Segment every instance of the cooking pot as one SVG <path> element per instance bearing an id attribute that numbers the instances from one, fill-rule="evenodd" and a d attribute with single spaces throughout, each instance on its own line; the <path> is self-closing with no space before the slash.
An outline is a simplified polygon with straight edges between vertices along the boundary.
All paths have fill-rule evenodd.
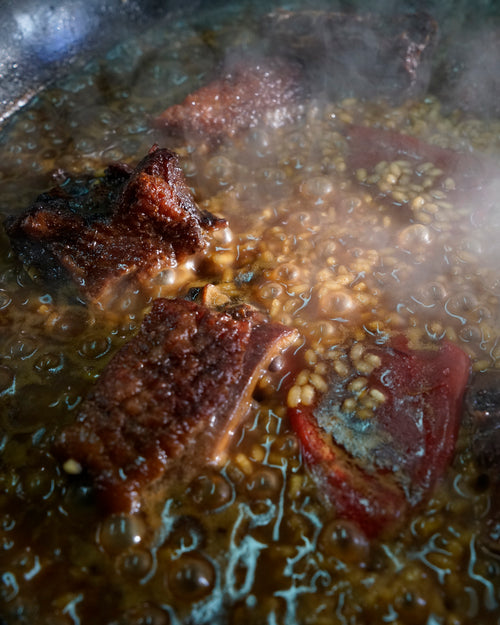
<path id="1" fill-rule="evenodd" d="M 317 470 L 304 471 L 299 443 L 311 435 L 310 418 L 293 412 L 298 434 L 292 434 L 283 406 L 272 402 L 281 369 L 289 361 L 278 358 L 262 378 L 253 398 L 266 408 L 251 412 L 253 421 L 237 432 L 243 442 L 223 468 L 211 469 L 188 484 L 175 485 L 167 500 L 146 519 L 139 514 L 101 514 L 90 482 L 79 477 L 77 461 L 61 466 L 41 444 L 51 427 L 55 430 L 73 422 L 84 395 L 96 383 L 113 354 L 138 332 L 142 314 L 125 318 L 88 311 L 84 301 L 73 293 L 48 291 L 35 270 L 23 271 L 5 251 L 1 271 L 0 311 L 7 321 L 0 327 L 6 346 L 0 365 L 0 395 L 6 434 L 0 437 L 2 480 L 10 508 L 1 512 L 0 538 L 6 565 L 1 577 L 0 623 L 89 625 L 95 616 L 103 625 L 238 623 L 322 624 L 341 622 L 461 623 L 496 622 L 500 613 L 498 543 L 498 518 L 488 512 L 498 485 L 485 463 L 459 438 L 453 479 L 397 535 L 369 540 L 354 522 L 334 518 L 332 502 L 318 505 Z M 73 1 L 42 3 L 24 0 L 6 3 L 0 11 L 0 117 L 5 126 L 0 142 L 4 146 L 18 121 L 22 132 L 36 132 L 36 124 L 57 125 L 57 119 L 22 108 L 36 96 L 102 58 L 123 41 L 157 28 L 188 21 L 212 52 L 214 39 L 227 37 L 225 30 L 206 30 L 204 16 L 220 10 L 221 15 L 248 15 L 248 32 L 227 45 L 244 50 L 257 44 L 263 16 L 279 7 L 277 2 L 242 3 L 145 0 Z M 258 219 L 266 246 L 261 264 L 239 274 L 213 298 L 231 302 L 252 285 L 261 270 L 268 281 L 255 287 L 257 305 L 271 309 L 271 297 L 287 305 L 294 273 L 308 270 L 264 259 L 287 238 L 272 219 L 274 211 L 286 223 L 299 222 L 306 232 L 321 232 L 308 206 L 334 206 L 328 216 L 342 227 L 365 200 L 343 190 L 337 195 L 328 177 L 343 173 L 339 163 L 326 151 L 324 169 L 293 180 L 293 193 L 279 197 L 282 181 L 277 166 L 244 173 L 241 195 L 227 195 L 226 178 L 246 166 L 236 153 L 254 150 L 270 159 L 271 130 L 258 130 L 233 150 L 205 145 L 190 161 L 192 147 L 181 146 L 186 175 L 206 207 L 238 221 L 231 207 L 261 184 L 266 202 Z M 500 13 L 495 1 L 451 3 L 407 2 L 408 11 L 429 11 L 440 25 L 440 40 L 430 87 L 450 107 L 443 113 L 429 100 L 422 105 L 433 120 L 445 120 L 463 86 L 463 42 L 468 38 L 479 48 L 483 31 Z M 466 286 L 453 298 L 446 281 L 429 281 L 396 307 L 401 327 L 411 326 L 412 315 L 425 317 L 437 302 L 447 310 L 451 327 L 425 324 L 435 356 L 447 331 L 465 351 L 470 344 L 487 343 L 489 356 L 496 357 L 495 329 L 487 326 L 496 316 L 498 283 L 488 282 L 490 301 L 481 307 Z M 331 111 L 331 119 L 345 125 L 328 136 L 328 142 L 355 151 L 357 184 L 371 190 L 369 177 L 412 175 L 432 182 L 442 175 L 422 159 L 414 173 L 406 162 L 423 147 L 390 133 L 370 135 L 352 127 L 352 115 L 374 115 L 350 102 Z M 112 133 L 104 153 L 80 163 L 69 158 L 38 177 L 27 156 L 21 164 L 27 179 L 15 180 L 15 144 L 6 178 L 10 200 L 16 184 L 27 206 L 50 185 L 77 198 L 102 177 L 103 160 L 125 159 L 134 168 L 131 155 L 115 150 Z M 310 302 L 321 311 L 334 304 L 339 314 L 329 323 L 311 324 L 307 341 L 325 340 L 357 310 L 350 292 L 336 284 L 334 292 L 304 289 L 289 306 L 290 319 Z M 377 276 L 387 293 L 405 280 L 405 258 L 413 254 L 424 268 L 428 243 L 437 231 L 422 221 L 398 229 L 394 266 Z M 360 368 L 351 384 L 365 384 L 377 359 L 384 362 L 384 327 L 367 323 L 363 330 L 371 342 L 368 356 L 354 345 L 336 360 L 338 375 L 347 361 Z M 347 230 L 331 248 L 323 239 L 325 259 L 342 253 L 359 272 L 352 281 L 362 308 L 370 295 L 362 289 L 365 256 Z M 305 382 L 291 387 L 289 405 L 295 409 L 294 396 L 325 384 L 321 362 L 297 346 Z M 469 400 L 469 411 L 487 419 L 496 412 L 495 371 Z M 150 120 L 162 110 L 149 104 L 139 113 L 134 151 L 164 138 Z M 481 244 L 461 226 L 456 265 L 474 263 Z M 498 112 L 482 97 L 459 100 L 468 115 L 496 116 Z M 397 166 L 378 171 L 366 143 L 387 149 Z M 231 241 L 220 237 L 209 266 L 213 275 L 224 276 L 224 247 Z M 433 203 L 455 218 L 447 200 L 457 190 L 446 178 Z M 364 11 L 365 2 L 316 2 L 317 10 Z M 192 84 L 198 87 L 223 60 L 214 52 Z M 287 168 L 301 138 L 294 132 L 284 144 Z M 389 345 L 400 359 L 411 358 L 416 368 L 420 360 L 407 346 Z M 380 1 L 367 7 L 390 19 L 395 3 Z M 318 105 L 314 102 L 303 115 L 312 128 L 318 120 Z M 428 154 L 446 162 L 449 147 L 438 144 Z M 490 46 L 482 65 L 492 62 L 493 86 L 496 78 L 495 48 Z M 53 149 L 36 152 L 32 160 L 54 161 Z M 389 214 L 397 221 L 403 200 L 394 198 Z M 251 254 L 257 236 L 251 231 L 242 254 Z M 320 444 L 305 448 L 304 456 L 321 457 Z M 186 296 L 195 300 L 205 285 L 196 283 Z M 177 103 L 187 92 L 180 87 L 165 106 Z M 55 421 L 48 427 L 40 417 L 42 405 Z M 474 212 L 468 227 L 474 231 L 484 215 Z M 478 189 L 467 181 L 457 195 L 475 193 Z M 323 126 L 319 126 L 310 145 L 320 144 Z M 468 85 L 478 64 L 466 66 Z M 350 454 L 349 433 L 340 433 Z M 408 497 L 419 497 L 407 482 Z M 21 373 L 17 379 L 12 372 L 18 362 Z M 398 384 L 409 384 L 408 376 L 401 375 Z M 218 540 L 227 552 L 212 548 Z M 489 249 L 484 262 L 494 264 Z M 393 261 L 385 251 L 385 268 Z M 476 427 L 466 423 L 467 436 Z"/>

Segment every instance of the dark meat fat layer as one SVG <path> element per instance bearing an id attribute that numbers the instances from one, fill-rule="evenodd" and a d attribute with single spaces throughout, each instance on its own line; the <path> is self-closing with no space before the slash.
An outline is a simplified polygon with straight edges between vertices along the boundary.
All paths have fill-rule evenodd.
<path id="1" fill-rule="evenodd" d="M 183 478 L 205 464 L 217 460 L 229 442 L 232 434 L 248 411 L 251 395 L 259 377 L 273 358 L 292 342 L 296 335 L 295 331 L 274 323 L 267 323 L 261 314 L 246 306 L 231 308 L 224 312 L 215 312 L 197 304 L 183 300 L 157 299 L 142 325 L 139 334 L 115 356 L 82 406 L 77 423 L 63 431 L 57 444 L 57 453 L 64 460 L 75 460 L 91 474 L 104 507 L 111 511 L 130 511 L 140 508 L 143 490 L 172 469 Z"/>

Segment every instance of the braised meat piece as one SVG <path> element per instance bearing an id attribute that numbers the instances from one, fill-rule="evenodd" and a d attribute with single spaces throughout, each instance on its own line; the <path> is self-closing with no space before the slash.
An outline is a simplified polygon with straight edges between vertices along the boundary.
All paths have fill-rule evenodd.
<path id="1" fill-rule="evenodd" d="M 301 75 L 298 67 L 294 64 L 277 59 L 252 62 L 237 61 L 224 71 L 221 76 L 186 97 L 183 103 L 169 107 L 154 121 L 157 126 L 166 130 L 169 135 L 188 140 L 204 138 L 211 145 L 219 143 L 225 139 L 230 139 L 242 131 L 256 126 L 263 122 L 277 128 L 293 120 L 295 113 L 295 105 L 302 93 Z"/>
<path id="2" fill-rule="evenodd" d="M 482 546 L 489 551 L 500 556 L 500 499 L 498 495 L 500 488 L 500 370 L 491 369 L 486 371 L 475 373 L 465 397 L 467 412 L 467 424 L 469 431 L 472 451 L 475 459 L 482 472 L 481 478 L 482 482 L 491 488 L 491 509 L 485 518 L 480 537 Z"/>
<path id="3" fill-rule="evenodd" d="M 489 22 L 482 22 L 481 28 L 456 34 L 446 45 L 446 52 L 434 73 L 432 88 L 444 105 L 453 110 L 458 108 L 474 116 L 496 118 L 500 117 L 500 76 L 498 70 L 500 62 L 500 31 L 495 20 Z"/>
<path id="4" fill-rule="evenodd" d="M 274 323 L 268 323 L 261 314 L 246 306 L 230 307 L 224 312 L 216 312 L 198 304 L 184 300 L 156 299 L 150 314 L 145 318 L 138 335 L 119 351 L 104 371 L 98 383 L 83 404 L 76 423 L 63 431 L 57 443 L 56 451 L 63 460 L 76 462 L 89 472 L 94 479 L 96 489 L 105 508 L 110 511 L 132 511 L 139 508 L 146 488 L 152 485 L 168 471 L 180 479 L 193 477 L 192 473 L 207 463 L 214 462 L 222 455 L 234 432 L 248 411 L 251 395 L 259 377 L 273 358 L 295 340 L 295 331 Z"/>
<path id="5" fill-rule="evenodd" d="M 6 228 L 14 249 L 25 263 L 39 269 L 45 277 L 58 279 L 69 275 L 86 299 L 101 306 L 108 306 L 116 296 L 122 296 L 132 288 L 143 288 L 149 280 L 168 267 L 175 267 L 177 263 L 206 247 L 206 234 L 212 229 L 225 225 L 225 221 L 199 209 L 195 203 L 185 181 L 175 153 L 155 146 L 134 170 L 121 165 L 109 168 L 101 182 L 89 186 L 84 194 L 80 189 L 76 195 L 60 187 L 40 196 L 27 212 L 7 223 Z"/>
<path id="6" fill-rule="evenodd" d="M 461 152 L 425 142 L 411 135 L 384 129 L 354 125 L 347 125 L 345 131 L 349 146 L 347 161 L 352 169 L 365 168 L 369 169 L 373 168 L 382 161 L 408 160 L 421 163 L 430 162 L 443 170 L 442 178 L 453 176 L 458 191 L 481 190 L 483 186 L 496 176 L 497 166 L 493 159 L 488 158 L 484 155 Z"/>
<path id="7" fill-rule="evenodd" d="M 414 164 L 431 163 L 442 171 L 436 180 L 448 197 L 460 205 L 473 207 L 473 215 L 476 222 L 484 221 L 495 209 L 496 192 L 494 187 L 497 176 L 498 165 L 492 156 L 477 152 L 473 153 L 444 148 L 424 141 L 414 136 L 391 130 L 348 124 L 345 127 L 345 133 L 348 143 L 347 164 L 354 175 L 360 167 L 372 172 L 380 162 L 404 160 Z M 453 180 L 453 190 L 446 186 L 449 179 Z"/>
<path id="8" fill-rule="evenodd" d="M 357 522 L 368 536 L 375 536 L 401 522 L 410 507 L 422 501 L 445 471 L 452 458 L 458 433 L 463 395 L 468 380 L 470 365 L 468 356 L 452 343 L 444 342 L 438 351 L 410 349 L 403 337 L 395 337 L 390 344 L 383 346 L 371 345 L 365 352 L 375 369 L 365 377 L 355 371 L 348 377 L 331 376 L 328 389 L 316 407 L 292 407 L 290 414 L 293 426 L 300 438 L 306 459 L 321 482 L 340 516 Z"/>
<path id="9" fill-rule="evenodd" d="M 392 16 L 340 13 L 317 10 L 291 11 L 279 10 L 267 16 L 262 24 L 263 34 L 269 39 L 272 52 L 301 62 L 305 69 L 304 76 L 315 93 L 326 94 L 330 97 L 358 96 L 363 97 L 385 96 L 397 99 L 422 95 L 426 91 L 430 78 L 431 62 L 437 39 L 437 23 L 425 13 Z"/>

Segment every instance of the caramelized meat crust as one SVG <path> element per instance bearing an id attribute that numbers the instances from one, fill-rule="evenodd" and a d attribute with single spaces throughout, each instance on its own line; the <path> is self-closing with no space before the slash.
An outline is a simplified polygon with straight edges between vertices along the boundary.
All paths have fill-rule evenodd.
<path id="1" fill-rule="evenodd" d="M 295 105 L 304 90 L 301 84 L 301 73 L 297 65 L 280 59 L 271 59 L 254 63 L 239 61 L 226 70 L 220 78 L 214 80 L 186 97 L 182 103 L 168 107 L 155 121 L 157 126 L 166 130 L 170 135 L 188 140 L 202 137 L 212 144 L 218 144 L 226 138 L 231 139 L 241 131 L 254 127 L 261 123 L 267 123 L 277 128 L 293 120 L 295 113 Z"/>
<path id="2" fill-rule="evenodd" d="M 59 187 L 43 195 L 21 216 L 7 223 L 7 230 L 14 249 L 25 263 L 36 267 L 48 278 L 61 278 L 69 275 L 77 284 L 83 296 L 90 301 L 104 306 L 129 287 L 140 287 L 157 274 L 205 247 L 207 231 L 225 225 L 224 221 L 197 207 L 186 184 L 176 154 L 166 149 L 160 149 L 155 146 L 133 171 L 125 166 L 114 166 L 108 169 L 102 181 L 89 187 L 83 195 L 75 196 Z"/>
<path id="3" fill-rule="evenodd" d="M 296 332 L 280 325 L 266 322 L 262 315 L 247 306 L 231 308 L 224 312 L 215 312 L 195 303 L 183 300 L 158 299 L 143 323 L 138 335 L 117 353 L 82 406 L 76 423 L 63 431 L 56 445 L 56 451 L 63 460 L 74 460 L 90 473 L 105 508 L 110 511 L 131 511 L 140 508 L 142 491 L 171 469 L 182 479 L 204 464 L 216 461 L 229 442 L 232 434 L 248 411 L 250 399 L 258 378 L 274 357 L 293 341 Z"/>

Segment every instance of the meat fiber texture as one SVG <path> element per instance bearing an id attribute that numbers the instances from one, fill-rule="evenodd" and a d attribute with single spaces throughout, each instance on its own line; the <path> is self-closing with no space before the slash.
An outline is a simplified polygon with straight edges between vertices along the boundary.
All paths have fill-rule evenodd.
<path id="1" fill-rule="evenodd" d="M 230 444 L 232 435 L 248 413 L 253 389 L 272 359 L 294 341 L 297 332 L 279 324 L 271 323 L 249 306 L 238 306 L 219 312 L 186 300 L 156 299 L 150 314 L 146 317 L 137 336 L 117 353 L 82 406 L 75 424 L 63 430 L 56 445 L 56 452 L 62 460 L 79 464 L 93 479 L 96 491 L 104 508 L 112 512 L 133 512 L 141 507 L 147 487 L 152 487 L 165 475 L 175 475 L 176 479 L 187 480 L 208 464 L 219 462 Z"/>
<path id="2" fill-rule="evenodd" d="M 167 268 L 174 267 L 185 258 L 202 250 L 206 246 L 208 231 L 225 225 L 225 221 L 198 208 L 186 183 L 176 153 L 155 146 L 134 170 L 122 165 L 110 167 L 102 180 L 73 195 L 60 187 L 40 196 L 24 214 L 7 222 L 6 228 L 13 247 L 24 263 L 37 268 L 46 279 L 59 279 L 68 277 L 76 283 L 80 293 L 86 300 L 103 308 L 111 306 L 115 298 L 133 290 L 147 287 L 151 279 Z"/>

